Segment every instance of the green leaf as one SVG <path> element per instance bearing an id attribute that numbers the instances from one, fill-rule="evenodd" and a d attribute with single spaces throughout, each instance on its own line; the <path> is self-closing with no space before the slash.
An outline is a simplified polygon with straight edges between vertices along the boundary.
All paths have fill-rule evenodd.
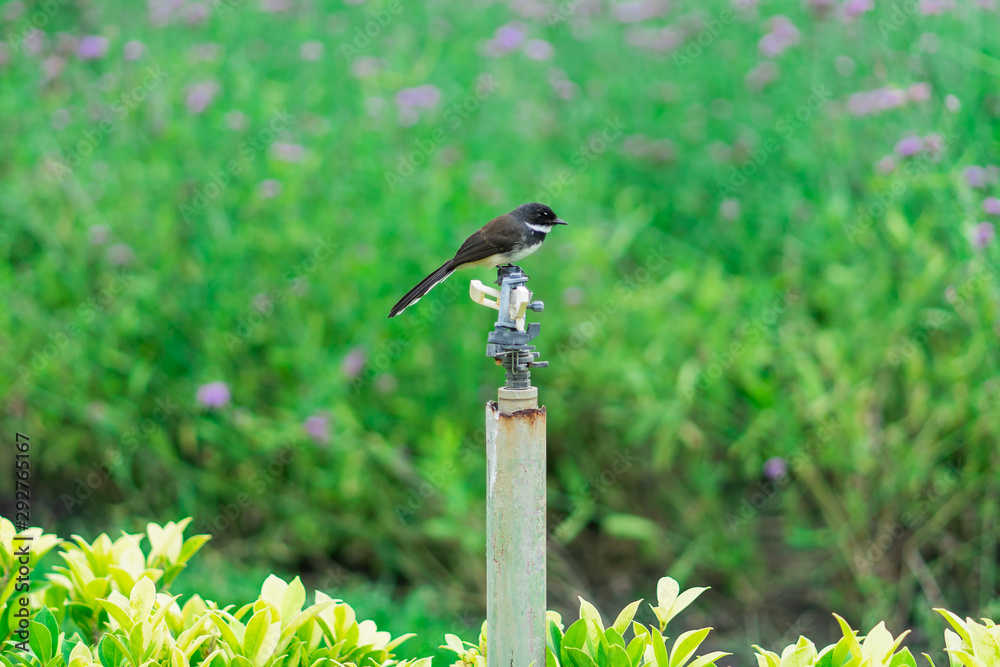
<path id="1" fill-rule="evenodd" d="M 979 660 L 974 656 L 965 651 L 949 649 L 945 649 L 949 654 L 959 659 L 965 667 L 992 667 Z"/>
<path id="2" fill-rule="evenodd" d="M 608 659 L 607 663 L 608 667 L 631 667 L 631 662 L 629 657 L 624 648 L 616 644 L 612 644 L 607 655 Z"/>
<path id="3" fill-rule="evenodd" d="M 586 653 L 582 650 L 575 648 L 569 648 L 564 651 L 565 656 L 563 667 L 597 667 L 597 663 Z"/>
<path id="4" fill-rule="evenodd" d="M 786 655 L 784 652 L 780 663 L 780 667 L 808 667 L 813 663 L 816 656 L 816 652 L 815 647 L 811 644 L 798 647 Z"/>
<path id="5" fill-rule="evenodd" d="M 57 638 L 60 633 L 58 625 L 55 618 L 47 607 L 43 606 L 35 616 L 34 620 L 44 625 L 49 632 L 52 638 Z"/>
<path id="6" fill-rule="evenodd" d="M 107 658 L 109 661 L 104 663 L 105 667 L 115 667 L 122 658 L 125 658 L 134 665 L 138 664 L 138 660 L 132 656 L 126 640 L 119 636 L 119 631 L 105 635 L 103 639 L 111 641 L 117 651 L 113 653 L 110 649 L 106 652 L 102 652 L 102 661 Z"/>
<path id="7" fill-rule="evenodd" d="M 582 618 L 572 624 L 566 631 L 562 639 L 562 644 L 563 648 L 572 648 L 583 649 L 586 644 L 587 638 L 587 620 Z M 565 658 L 562 659 L 565 663 Z"/>
<path id="8" fill-rule="evenodd" d="M 246 626 L 242 646 L 242 654 L 249 659 L 253 661 L 256 657 L 265 639 L 268 630 L 271 624 L 271 611 L 268 606 L 253 615 Z"/>
<path id="9" fill-rule="evenodd" d="M 653 648 L 656 667 L 669 667 L 670 664 L 664 639 L 660 631 L 656 628 L 652 628 L 649 640 Z"/>
<path id="10" fill-rule="evenodd" d="M 545 663 L 546 663 L 545 667 L 560 667 L 559 663 L 558 663 L 552 650 L 546 645 L 546 652 Z"/>
<path id="11" fill-rule="evenodd" d="M 833 650 L 827 652 L 820 656 L 814 667 L 833 667 Z"/>
<path id="12" fill-rule="evenodd" d="M 972 643 L 970 635 L 963 621 L 955 614 L 945 609 L 939 608 L 935 608 L 934 611 L 936 611 L 944 617 L 965 643 L 967 645 L 971 647 Z"/>
<path id="13" fill-rule="evenodd" d="M 703 628 L 683 633 L 678 637 L 673 646 L 670 657 L 669 662 L 670 667 L 683 667 L 695 653 L 701 644 L 710 632 L 712 628 Z"/>
<path id="14" fill-rule="evenodd" d="M 580 612 L 579 616 L 581 619 L 590 618 L 596 621 L 599 627 L 600 632 L 603 633 L 604 629 L 603 619 L 597 609 L 590 603 L 585 600 L 581 597 L 579 597 L 580 603 Z"/>
<path id="15" fill-rule="evenodd" d="M 688 667 L 707 667 L 723 657 L 731 654 L 726 652 L 716 651 L 700 657 L 688 665 Z"/>
<path id="16" fill-rule="evenodd" d="M 547 619 L 547 631 L 546 642 L 547 646 L 555 656 L 561 655 L 561 650 L 563 639 L 563 634 L 556 622 L 551 619 Z"/>
<path id="17" fill-rule="evenodd" d="M 986 627 L 968 619 L 967 626 L 972 643 L 973 654 L 980 660 L 989 665 L 1000 665 L 1000 646 Z"/>
<path id="18" fill-rule="evenodd" d="M 610 627 L 605 630 L 604 634 L 609 646 L 614 645 L 619 645 L 623 650 L 627 647 L 621 634 L 612 627 Z"/>
<path id="19" fill-rule="evenodd" d="M 894 654 L 889 664 L 889 667 L 917 667 L 915 660 L 908 648 L 904 648 L 895 654 Z"/>
<path id="20" fill-rule="evenodd" d="M 53 637 L 45 626 L 41 623 L 34 621 L 29 621 L 30 630 L 29 645 L 32 651 L 40 660 L 43 664 L 47 662 L 52 658 L 53 652 Z"/>
<path id="21" fill-rule="evenodd" d="M 155 599 L 156 592 L 154 583 L 147 577 L 141 577 L 136 583 L 129 596 L 130 608 L 130 615 L 134 621 L 139 622 L 147 620 L 152 610 Z"/>
<path id="22" fill-rule="evenodd" d="M 630 659 L 632 667 L 639 667 L 644 656 L 644 650 L 647 644 L 648 634 L 638 636 L 634 637 L 632 641 L 628 644 L 626 651 Z"/>
<path id="23" fill-rule="evenodd" d="M 208 541 L 212 539 L 212 536 L 208 534 L 198 534 L 190 537 L 184 542 L 178 558 L 177 563 L 183 564 L 188 562 Z"/>
<path id="24" fill-rule="evenodd" d="M 619 614 L 612 626 L 619 634 L 623 636 L 631 623 L 638 608 L 642 601 L 642 598 L 626 606 Z"/>
<path id="25" fill-rule="evenodd" d="M 137 622 L 129 633 L 129 645 L 130 653 L 136 663 L 141 662 L 146 646 L 146 628 L 144 622 Z"/>
<path id="26" fill-rule="evenodd" d="M 102 598 L 98 600 L 111 618 L 127 632 L 131 630 L 134 625 L 134 622 L 126 609 L 109 599 Z"/>

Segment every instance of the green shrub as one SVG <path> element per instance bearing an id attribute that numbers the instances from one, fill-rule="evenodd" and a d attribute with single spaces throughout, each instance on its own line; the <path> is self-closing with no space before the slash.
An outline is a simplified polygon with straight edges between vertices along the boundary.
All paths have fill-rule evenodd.
<path id="1" fill-rule="evenodd" d="M 313 605 L 306 606 L 306 590 L 297 577 L 289 583 L 271 574 L 264 582 L 257 599 L 233 610 L 193 594 L 181 605 L 178 596 L 169 594 L 169 586 L 208 539 L 205 534 L 182 538 L 190 519 L 161 526 L 149 523 L 145 535 L 124 534 L 114 542 L 104 533 L 90 544 L 77 535 L 68 543 L 34 528 L 20 534 L 32 538 L 31 554 L 24 565 L 32 571 L 40 558 L 57 545 L 64 564 L 45 574 L 44 581 L 30 580 L 30 592 L 17 588 L 29 573 L 21 569 L 12 522 L 0 517 L 0 561 L 3 586 L 0 595 L 0 666 L 7 667 L 310 667 L 350 665 L 356 667 L 431 667 L 431 657 L 397 661 L 394 650 L 413 633 L 393 638 L 369 620 L 358 621 L 352 606 L 316 590 Z M 729 653 L 717 651 L 696 655 L 712 628 L 695 629 L 680 633 L 668 648 L 667 625 L 707 589 L 693 588 L 682 592 L 676 580 L 665 576 L 657 582 L 657 604 L 650 606 L 658 622 L 647 627 L 633 620 L 642 600 L 627 605 L 607 628 L 597 608 L 581 598 L 579 619 L 566 628 L 559 613 L 547 612 L 546 667 L 712 667 Z M 882 621 L 861 639 L 843 618 L 835 615 L 844 637 L 820 650 L 805 636 L 777 653 L 755 646 L 758 667 L 916 667 L 909 649 L 899 647 L 909 630 L 894 638 Z M 981 624 L 938 609 L 952 627 L 944 632 L 951 667 L 995 667 L 1000 664 L 1000 626 L 985 618 Z M 454 667 L 486 667 L 488 627 L 484 621 L 477 643 L 469 643 L 450 633 L 443 647 L 458 654 Z"/>

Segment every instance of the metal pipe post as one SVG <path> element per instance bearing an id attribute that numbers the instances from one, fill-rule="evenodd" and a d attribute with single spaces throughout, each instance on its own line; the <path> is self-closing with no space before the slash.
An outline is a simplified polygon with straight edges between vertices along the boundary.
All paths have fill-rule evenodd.
<path id="1" fill-rule="evenodd" d="M 487 499 L 487 667 L 545 667 L 546 593 L 546 411 L 538 407 L 536 386 L 523 389 L 499 388 L 498 402 L 489 402 L 486 407 Z"/>

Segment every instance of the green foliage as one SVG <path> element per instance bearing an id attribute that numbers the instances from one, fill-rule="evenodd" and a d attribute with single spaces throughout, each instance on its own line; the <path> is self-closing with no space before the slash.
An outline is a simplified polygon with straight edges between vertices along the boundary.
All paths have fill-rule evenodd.
<path id="1" fill-rule="evenodd" d="M 430 659 L 396 661 L 394 650 L 412 634 L 393 638 L 369 620 L 358 621 L 351 606 L 317 591 L 313 605 L 305 606 L 307 592 L 297 577 L 288 583 L 272 575 L 265 580 L 257 599 L 233 611 L 193 595 L 182 605 L 164 590 L 189 560 L 207 540 L 201 534 L 182 540 L 189 519 L 163 526 L 149 524 L 146 535 L 124 534 L 113 543 L 105 534 L 90 543 L 75 535 L 73 543 L 62 542 L 60 554 L 68 565 L 46 574 L 49 586 L 31 591 L 32 613 L 27 651 L 20 650 L 17 636 L 3 643 L 2 667 L 304 667 L 341 666 L 364 667 L 429 667 Z M 0 519 L 3 536 L 13 536 L 13 526 L 5 519 Z M 54 544 L 56 539 L 31 529 L 43 544 Z M 4 563 L 8 563 L 13 552 L 9 541 L 4 539 Z M 149 537 L 148 553 L 143 551 L 141 542 Z M 4 582 L 11 570 L 3 570 Z"/>
<path id="2" fill-rule="evenodd" d="M 502 378 L 482 353 L 491 315 L 466 301 L 467 278 L 490 279 L 488 271 L 454 276 L 401 318 L 385 321 L 389 306 L 489 217 L 540 196 L 570 223 L 523 263 L 537 297 L 547 303 L 538 349 L 553 366 L 534 375 L 548 410 L 549 524 L 567 559 L 609 599 L 599 543 L 629 553 L 629 581 L 669 570 L 680 581 L 707 582 L 741 609 L 764 609 L 787 596 L 846 613 L 870 628 L 884 618 L 899 627 L 929 623 L 931 599 L 919 581 L 940 581 L 940 599 L 978 615 L 997 602 L 996 532 L 1000 427 L 998 242 L 978 250 L 968 241 L 997 185 L 974 189 L 962 175 L 967 166 L 999 163 L 996 17 L 965 1 L 941 15 L 899 12 L 913 2 L 883 2 L 848 24 L 799 0 L 748 2 L 752 12 L 721 22 L 733 0 L 661 3 L 666 13 L 635 24 L 616 20 L 610 2 L 551 1 L 574 12 L 559 23 L 518 15 L 513 2 L 476 7 L 410 1 L 356 58 L 343 50 L 387 3 L 295 2 L 289 12 L 265 13 L 254 0 L 184 3 L 210 10 L 204 21 L 151 22 L 149 1 L 5 3 L 0 33 L 0 221 L 0 415 L 46 445 L 33 486 L 36 522 L 66 535 L 140 524 L 160 516 L 188 516 L 233 561 L 253 560 L 267 571 L 336 563 L 360 579 L 437 591 L 441 619 L 475 607 L 485 561 L 482 407 Z M 304 147 L 297 164 L 263 149 L 189 220 L 181 212 L 280 110 L 294 117 L 277 139 Z M 512 20 L 555 47 L 551 61 L 480 55 L 483 42 Z M 853 93 L 927 82 L 931 98 L 860 118 L 844 111 Z M 943 136 L 946 149 L 932 160 L 904 158 L 890 174 L 873 167 L 907 134 Z M 395 94 L 426 83 L 441 89 L 441 104 L 401 126 Z M 795 23 L 802 41 L 774 60 L 761 57 L 758 44 L 778 14 Z M 230 384 L 232 404 L 212 411 L 196 404 L 197 388 L 213 380 Z M 87 62 L 73 55 L 73 40 L 95 32 L 110 39 L 106 58 Z M 453 116 L 486 72 L 501 84 L 472 114 Z M 385 176 L 428 143 L 434 148 L 408 179 L 391 189 Z M 189 88 L 207 80 L 219 91 L 201 114 L 187 111 Z M 626 127 L 594 160 L 581 152 L 616 118 Z M 37 13 L 45 19 L 41 53 L 16 47 Z M 314 413 L 330 418 L 330 438 L 314 442 L 301 426 Z M 636 46 L 652 33 L 681 40 L 674 52 Z M 788 462 L 788 475 L 766 481 L 760 469 L 773 456 Z M 299 49 L 313 39 L 327 45 L 323 59 L 304 62 Z M 764 64 L 778 77 L 760 89 L 744 84 Z M 122 47 L 135 38 L 148 47 L 140 61 L 125 60 Z M 78 157 L 70 173 L 52 175 L 50 165 Z M 830 95 L 818 109 L 807 105 L 816 86 Z M 79 615 L 100 595 L 78 590 Z M 277 197 L 262 195 L 264 181 L 281 182 Z M 775 561 L 803 578 L 776 577 Z M 144 88 L 149 68 L 167 75 Z M 137 90 L 143 100 L 116 111 Z"/>
<path id="3" fill-rule="evenodd" d="M 58 544 L 65 566 L 46 573 L 47 586 L 31 587 L 27 639 L 8 632 L 6 642 L 0 637 L 0 667 L 399 667 L 431 667 L 431 658 L 397 660 L 395 649 L 415 634 L 392 637 L 370 620 L 358 621 L 352 606 L 316 590 L 314 604 L 306 606 L 307 592 L 297 576 L 289 583 L 272 574 L 264 581 L 257 599 L 234 610 L 192 594 L 181 606 L 179 596 L 166 594 L 166 572 L 179 573 L 206 541 L 202 535 L 182 539 L 188 520 L 163 525 L 149 524 L 145 535 L 124 534 L 114 543 L 104 534 L 89 544 L 77 535 L 68 543 L 34 528 L 19 533 L 34 538 L 42 551 Z M 665 576 L 658 581 L 656 605 L 649 604 L 658 622 L 647 627 L 634 620 L 642 599 L 625 606 L 608 627 L 595 606 L 581 598 L 578 619 L 567 628 L 558 613 L 549 610 L 546 617 L 546 667 L 713 667 L 729 653 L 713 651 L 697 655 L 712 628 L 682 631 L 671 644 L 665 632 L 669 623 L 707 589 L 693 588 L 682 592 L 676 580 Z M 881 621 L 862 639 L 842 617 L 835 615 L 844 638 L 820 650 L 805 636 L 777 653 L 754 646 L 759 667 L 916 667 L 909 650 L 900 646 L 909 630 L 894 638 Z M 987 618 L 981 624 L 938 608 L 952 628 L 944 631 L 952 667 L 993 667 L 1000 662 L 1000 627 Z M 466 643 L 454 634 L 446 634 L 444 648 L 458 655 L 455 667 L 486 667 L 488 627 L 484 621 L 477 643 Z M 9 581 L 14 571 L 14 526 L 0 517 L 2 581 Z M 3 615 L 18 605 L 9 598 L 0 610 Z M 150 548 L 145 553 L 141 542 L 148 537 Z"/>

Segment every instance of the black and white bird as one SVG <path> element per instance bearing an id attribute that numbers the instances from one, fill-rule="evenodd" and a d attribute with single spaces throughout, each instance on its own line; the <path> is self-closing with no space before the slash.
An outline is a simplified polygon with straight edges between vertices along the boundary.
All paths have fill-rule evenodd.
<path id="1" fill-rule="evenodd" d="M 496 217 L 468 238 L 453 257 L 411 289 L 391 310 L 388 317 L 392 318 L 409 306 L 414 304 L 435 286 L 459 269 L 478 267 L 494 267 L 515 262 L 533 253 L 541 246 L 547 235 L 556 225 L 567 225 L 548 206 L 538 203 L 526 203 L 506 214 Z"/>

